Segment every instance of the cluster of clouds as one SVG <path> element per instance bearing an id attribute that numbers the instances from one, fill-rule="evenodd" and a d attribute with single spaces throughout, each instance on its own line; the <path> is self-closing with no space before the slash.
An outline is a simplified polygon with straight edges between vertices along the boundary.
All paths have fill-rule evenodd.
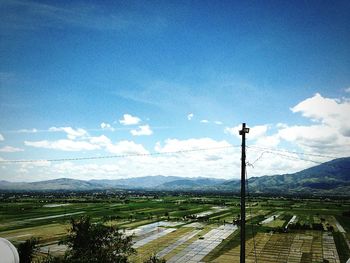
<path id="1" fill-rule="evenodd" d="M 113 143 L 111 139 L 104 135 L 96 136 L 91 136 L 86 130 L 82 129 L 76 129 L 69 127 L 61 127 L 56 129 L 63 130 L 66 134 L 67 138 L 51 141 L 47 140 L 33 141 L 24 141 L 24 145 L 33 147 L 65 151 L 75 151 L 77 152 L 84 151 L 103 150 L 110 153 L 117 154 L 143 154 L 149 152 L 141 145 L 129 140 L 123 140 Z"/>
<path id="2" fill-rule="evenodd" d="M 64 132 L 67 138 L 56 140 L 45 140 L 33 141 L 25 140 L 23 145 L 32 147 L 64 151 L 74 151 L 76 152 L 83 151 L 104 150 L 110 153 L 117 154 L 122 154 L 126 153 L 128 154 L 147 153 L 146 149 L 141 145 L 129 140 L 125 140 L 114 143 L 107 137 L 105 135 L 97 136 L 91 136 L 87 130 L 82 128 L 64 127 L 51 127 L 47 130 L 29 129 L 22 129 L 15 132 L 18 133 L 27 133 L 50 132 Z M 130 130 L 130 134 L 134 136 L 148 136 L 154 134 L 151 128 L 148 124 L 142 125 L 138 125 L 143 121 L 138 117 L 128 114 L 124 114 L 119 123 L 124 126 L 131 126 L 136 128 L 127 128 Z M 24 149 L 10 146 L 4 146 L 0 148 L 0 152 L 7 152 L 5 153 L 25 151 Z M 108 123 L 102 122 L 100 126 L 102 130 L 116 131 L 115 127 Z M 0 141 L 5 141 L 4 136 L 0 133 Z"/>
<path id="3" fill-rule="evenodd" d="M 48 131 L 65 133 L 66 138 L 56 140 L 24 141 L 25 146 L 63 151 L 80 152 L 94 152 L 102 155 L 106 153 L 125 156 L 121 158 L 109 159 L 92 163 L 84 162 L 68 162 L 19 164 L 19 173 L 25 174 L 34 171 L 46 178 L 61 176 L 84 179 L 93 178 L 117 178 L 152 175 L 200 176 L 222 178 L 239 178 L 240 154 L 240 135 L 241 123 L 230 127 L 224 127 L 224 133 L 228 135 L 228 140 L 218 140 L 211 138 L 197 138 L 181 139 L 173 138 L 155 142 L 153 149 L 149 151 L 142 145 L 129 140 L 114 141 L 105 135 L 93 136 L 88 131 L 81 128 L 63 127 L 51 127 Z M 301 155 L 294 152 L 300 152 L 338 157 L 349 156 L 350 152 L 350 123 L 347 118 L 350 114 L 350 100 L 346 98 L 338 99 L 323 98 L 319 93 L 299 103 L 290 109 L 293 114 L 299 114 L 308 120 L 308 124 L 300 125 L 289 125 L 285 123 L 269 124 L 250 126 L 250 131 L 247 135 L 247 146 L 254 146 L 247 149 L 247 162 L 254 163 L 254 167 L 248 167 L 249 176 L 258 176 L 272 174 L 279 174 L 295 172 L 314 165 L 308 158 L 318 161 L 326 161 L 331 158 Z M 118 123 L 124 126 L 131 127 L 130 133 L 134 136 L 143 135 L 151 135 L 152 132 L 148 125 L 142 125 L 142 119 L 125 113 Z M 7 146 L 0 149 L 4 152 L 21 151 L 16 147 Z M 100 127 L 104 130 L 114 129 L 110 124 L 102 122 Z M 284 154 L 275 154 L 267 149 L 274 149 L 285 150 Z M 190 114 L 186 117 L 190 120 L 194 119 L 194 114 Z M 230 143 L 233 137 L 237 145 Z M 4 141 L 4 136 L 0 135 L 0 141 Z"/>
<path id="4" fill-rule="evenodd" d="M 171 139 L 156 143 L 152 152 L 160 154 L 158 155 L 149 155 L 149 152 L 142 145 L 129 141 L 122 141 L 113 143 L 106 136 L 102 136 L 90 138 L 91 142 L 101 147 L 110 152 L 120 155 L 131 154 L 122 158 L 107 159 L 103 161 L 91 162 L 80 162 L 68 161 L 60 162 L 26 163 L 20 164 L 18 171 L 22 177 L 33 172 L 36 174 L 35 180 L 40 180 L 49 178 L 66 177 L 85 179 L 91 179 L 98 178 L 111 179 L 142 176 L 153 175 L 165 175 L 195 177 L 199 176 L 215 178 L 238 179 L 240 172 L 240 146 L 232 144 L 225 140 L 215 140 L 211 138 L 185 139 L 187 140 Z M 248 167 L 249 176 L 256 176 L 297 171 L 310 166 L 311 164 L 305 161 L 297 161 L 294 159 L 286 159 L 281 156 L 270 156 L 266 155 L 262 162 L 258 162 L 253 168 Z M 248 150 L 247 161 L 251 163 L 260 156 L 261 152 Z M 298 157 L 294 154 L 290 154 L 291 157 Z M 139 154 L 139 156 L 132 156 L 132 154 Z M 183 151 L 184 149 L 193 151 Z M 261 173 L 261 168 L 264 173 Z"/>
<path id="5" fill-rule="evenodd" d="M 0 152 L 5 153 L 11 153 L 24 151 L 24 149 L 11 146 L 5 145 L 7 146 L 4 146 L 0 147 Z M 4 135 L 0 134 L 0 142 L 6 141 L 5 140 Z"/>
<path id="6" fill-rule="evenodd" d="M 187 119 L 190 121 L 196 116 L 192 113 L 190 113 L 187 115 Z M 223 122 L 221 121 L 215 120 L 217 121 L 212 121 L 212 124 L 213 123 L 217 125 L 223 125 Z M 202 119 L 201 121 L 200 119 L 200 123 L 202 123 L 206 124 L 210 123 L 211 121 L 210 121 L 206 119 Z"/>
<path id="7" fill-rule="evenodd" d="M 340 99 L 332 99 L 323 97 L 317 93 L 313 97 L 306 99 L 290 109 L 294 114 L 300 114 L 311 121 L 309 125 L 290 125 L 283 123 L 279 123 L 275 125 L 268 124 L 251 127 L 251 133 L 247 136 L 248 140 L 252 141 L 257 145 L 268 147 L 277 147 L 284 143 L 288 143 L 295 148 L 306 153 L 312 153 L 329 155 L 337 157 L 346 156 L 350 156 L 350 124 L 349 120 L 350 112 L 350 100 L 346 98 Z M 238 132 L 241 126 L 237 126 L 224 128 L 226 133 L 239 137 Z"/>
<path id="8" fill-rule="evenodd" d="M 134 129 L 130 129 L 130 131 L 131 135 L 136 136 L 148 136 L 153 134 L 153 132 L 151 128 L 148 124 L 140 125 L 139 125 L 142 121 L 139 117 L 130 115 L 131 114 L 124 114 L 122 119 L 119 120 L 119 123 L 124 126 L 133 126 L 138 125 L 138 127 Z M 102 122 L 100 125 L 101 129 L 106 130 L 114 131 L 117 129 L 108 123 Z"/>

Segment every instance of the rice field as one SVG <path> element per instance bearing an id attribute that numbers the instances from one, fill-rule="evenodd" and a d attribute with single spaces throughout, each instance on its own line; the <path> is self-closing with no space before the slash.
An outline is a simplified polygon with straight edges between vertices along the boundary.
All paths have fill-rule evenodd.
<path id="1" fill-rule="evenodd" d="M 207 262 L 239 262 L 239 228 L 235 223 L 239 215 L 239 198 L 214 196 L 198 197 L 162 196 L 162 198 L 155 198 L 144 196 L 135 197 L 107 199 L 96 202 L 86 201 L 77 202 L 77 196 L 74 201 L 67 199 L 55 199 L 35 198 L 6 201 L 0 199 L 0 236 L 9 240 L 16 245 L 32 237 L 40 238 L 40 252 L 63 255 L 67 247 L 58 244 L 67 234 L 70 218 L 78 218 L 84 215 L 90 216 L 93 222 L 102 222 L 107 225 L 117 226 L 124 234 L 133 236 L 133 246 L 138 253 L 130 258 L 131 262 L 140 263 L 152 254 L 171 262 L 184 263 Z M 341 214 L 350 209 L 350 202 L 343 201 L 342 207 L 318 202 L 311 199 L 304 203 L 302 199 L 288 200 L 276 198 L 272 199 L 260 197 L 255 199 L 247 211 L 247 255 L 246 262 L 255 262 L 255 257 L 261 262 L 321 262 L 325 261 L 337 263 L 343 263 L 350 252 L 349 241 L 349 228 L 348 219 Z M 323 230 L 313 228 L 319 225 L 323 226 Z"/>
<path id="2" fill-rule="evenodd" d="M 331 263 L 340 263 L 339 258 L 332 235 L 329 233 L 323 233 L 319 231 L 307 231 L 304 233 L 259 233 L 253 238 L 247 241 L 246 246 L 246 263 L 255 262 L 256 257 L 260 263 L 272 263 L 293 262 L 298 263 L 323 262 L 324 259 Z M 220 256 L 212 262 L 239 262 L 240 247 L 238 246 Z"/>

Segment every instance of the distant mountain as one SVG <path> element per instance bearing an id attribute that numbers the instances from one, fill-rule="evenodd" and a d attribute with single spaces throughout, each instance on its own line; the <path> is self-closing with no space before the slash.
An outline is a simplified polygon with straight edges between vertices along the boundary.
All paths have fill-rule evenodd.
<path id="1" fill-rule="evenodd" d="M 126 179 L 106 180 L 93 180 L 87 181 L 63 178 L 51 180 L 27 183 L 23 182 L 16 183 L 0 180 L 0 190 L 37 191 L 50 191 L 58 190 L 81 191 L 111 189 L 135 189 L 177 191 L 222 191 L 240 193 L 240 180 L 229 181 L 227 180 L 207 178 L 202 177 L 196 178 L 156 175 L 158 176 L 152 176 L 138 177 Z M 251 193 L 296 194 L 313 194 L 336 195 L 350 195 L 350 157 L 337 159 L 291 174 L 256 177 L 249 178 L 249 190 Z"/>
<path id="2" fill-rule="evenodd" d="M 50 180 L 42 181 L 25 183 L 27 182 L 16 182 L 0 181 L 0 190 L 9 190 L 32 191 L 47 191 L 52 190 L 50 191 L 63 190 L 69 190 L 73 191 L 76 190 L 83 191 L 81 190 L 102 189 L 104 186 L 97 184 L 91 183 L 88 181 L 72 179 L 64 178 Z"/>
<path id="3" fill-rule="evenodd" d="M 254 193 L 299 194 L 321 194 L 344 195 L 350 195 L 350 157 L 345 158 L 340 158 L 291 174 L 276 175 L 272 176 L 253 177 L 249 179 L 249 191 Z M 229 190 L 239 192 L 240 190 L 240 181 L 229 181 L 223 183 L 220 188 L 222 190 Z"/>
<path id="4" fill-rule="evenodd" d="M 0 190 L 38 191 L 55 191 L 57 190 L 82 191 L 108 189 L 137 189 L 160 190 L 175 190 L 201 188 L 213 185 L 219 185 L 226 181 L 221 179 L 199 178 L 193 178 L 170 176 L 164 176 L 158 175 L 156 176 L 152 176 L 138 177 L 126 179 L 106 180 L 92 180 L 88 181 L 64 178 L 42 181 L 26 183 L 22 182 L 17 183 L 5 181 L 0 181 Z"/>
<path id="5" fill-rule="evenodd" d="M 43 181 L 29 183 L 30 187 L 32 187 L 32 189 L 45 190 L 62 190 L 60 189 L 69 190 L 73 190 L 77 189 L 81 190 L 85 190 L 101 188 L 104 187 L 98 184 L 95 184 L 88 181 L 73 179 L 63 178 L 59 178 L 61 179 L 58 179 Z"/>
<path id="6" fill-rule="evenodd" d="M 157 189 L 174 190 L 197 190 L 210 189 L 213 187 L 221 185 L 222 183 L 226 181 L 227 180 L 220 179 L 200 178 L 181 178 L 181 179 L 168 182 L 165 183 L 158 186 L 157 185 Z"/>
<path id="7" fill-rule="evenodd" d="M 155 188 L 160 185 L 166 183 L 174 181 L 183 179 L 183 177 L 156 175 L 158 176 L 149 176 L 130 178 L 126 179 L 104 180 L 91 180 L 88 182 L 99 184 L 97 185 L 102 185 L 105 187 L 112 187 L 112 188 L 116 187 L 125 189 L 146 188 Z"/>

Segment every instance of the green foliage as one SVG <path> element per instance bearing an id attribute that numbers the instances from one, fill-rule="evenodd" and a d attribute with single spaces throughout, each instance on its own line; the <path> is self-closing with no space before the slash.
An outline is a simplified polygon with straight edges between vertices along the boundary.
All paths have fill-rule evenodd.
<path id="1" fill-rule="evenodd" d="M 71 218 L 71 227 L 68 236 L 63 243 L 67 245 L 68 247 L 65 258 L 67 262 L 73 262 L 78 263 L 82 262 L 87 263 L 95 263 L 102 262 L 106 263 L 119 262 L 121 263 L 128 262 L 128 256 L 136 252 L 132 247 L 132 237 L 126 237 L 113 226 L 106 226 L 100 223 L 92 224 L 90 217 L 83 217 L 77 220 Z"/>
<path id="2" fill-rule="evenodd" d="M 50 254 L 47 255 L 47 256 L 43 258 L 39 261 L 37 262 L 44 263 L 64 263 L 67 262 L 63 259 L 65 258 L 59 257 L 55 257 Z"/>
<path id="3" fill-rule="evenodd" d="M 19 254 L 20 262 L 23 263 L 31 263 L 34 255 L 38 250 L 37 244 L 38 246 L 39 240 L 36 238 L 32 237 L 24 242 L 19 244 L 17 249 Z"/>
<path id="4" fill-rule="evenodd" d="M 341 263 L 345 262 L 344 263 L 350 258 L 350 251 L 346 243 L 346 241 L 342 233 L 338 232 L 333 232 L 333 235 L 337 250 L 339 255 L 340 261 Z"/>
<path id="5" fill-rule="evenodd" d="M 144 263 L 166 263 L 166 260 L 162 258 L 159 258 L 155 255 L 151 255 L 149 258 L 144 261 Z"/>

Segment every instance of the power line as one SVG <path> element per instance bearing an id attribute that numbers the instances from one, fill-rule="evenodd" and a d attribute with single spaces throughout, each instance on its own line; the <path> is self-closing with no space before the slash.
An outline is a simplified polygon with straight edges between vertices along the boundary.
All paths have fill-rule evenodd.
<path id="1" fill-rule="evenodd" d="M 269 150 L 264 150 L 263 153 L 252 163 L 256 163 L 256 162 L 261 159 L 263 154 L 268 153 L 283 157 L 294 160 L 299 160 L 311 162 L 318 164 L 326 164 L 323 162 L 317 161 L 300 157 L 298 156 L 294 156 L 283 154 L 282 153 Z M 248 147 L 252 149 L 250 150 L 261 151 L 263 151 L 260 149 L 255 149 L 250 146 Z M 289 152 L 287 153 L 291 153 L 293 152 Z"/>
<path id="2" fill-rule="evenodd" d="M 283 157 L 288 159 L 301 161 L 311 162 L 317 164 L 325 165 L 330 167 L 335 168 L 347 170 L 350 170 L 350 167 L 345 167 L 335 164 L 330 164 L 326 162 L 323 162 L 310 159 L 303 158 L 299 156 L 293 156 L 280 153 L 283 151 L 275 152 L 277 151 L 264 150 L 263 152 L 258 159 L 253 162 L 254 163 L 255 163 L 259 160 L 260 160 L 263 154 L 268 153 Z M 262 151 L 263 150 L 255 149 L 252 146 L 248 147 L 252 150 L 258 151 Z M 297 154 L 295 152 L 291 152 L 290 152 L 287 151 L 285 152 Z M 254 167 L 253 165 L 248 163 L 248 165 Z M 259 148 L 262 149 L 264 148 Z"/>
<path id="3" fill-rule="evenodd" d="M 334 156 L 318 154 L 314 154 L 302 152 L 294 151 L 283 150 L 274 148 L 271 148 L 258 146 L 251 145 L 253 146 L 247 146 L 247 148 L 254 148 L 263 150 L 267 150 L 272 151 L 286 153 L 298 154 L 307 156 L 322 157 L 326 158 L 330 158 L 335 159 L 340 157 Z"/>
<path id="4" fill-rule="evenodd" d="M 31 160 L 0 160 L 1 165 L 2 164 L 9 163 L 28 163 L 49 162 L 55 162 L 74 161 L 95 160 L 106 159 L 121 158 L 136 157 L 153 156 L 157 156 L 173 154 L 186 153 L 197 152 L 214 150 L 231 148 L 240 147 L 240 145 L 232 145 L 228 146 L 214 147 L 208 148 L 188 149 L 175 151 L 159 152 L 155 152 L 140 154 L 141 153 L 129 154 L 116 155 L 98 156 L 83 157 L 69 158 L 45 159 Z"/>

